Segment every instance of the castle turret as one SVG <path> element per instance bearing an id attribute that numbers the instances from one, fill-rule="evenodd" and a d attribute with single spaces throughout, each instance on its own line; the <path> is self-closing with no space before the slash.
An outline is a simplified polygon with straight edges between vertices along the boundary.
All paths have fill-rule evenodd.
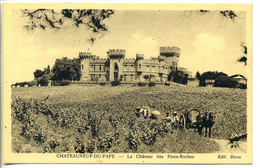
<path id="1" fill-rule="evenodd" d="M 173 47 L 169 47 L 169 46 L 167 47 L 160 47 L 160 54 L 159 58 L 164 58 L 164 60 L 167 65 L 168 66 L 174 68 L 176 68 L 178 64 L 178 60 L 180 55 L 180 48 L 172 46 Z"/>
<path id="2" fill-rule="evenodd" d="M 109 58 L 112 59 L 124 59 L 125 57 L 126 50 L 120 49 L 110 49 L 107 53 Z"/>
<path id="3" fill-rule="evenodd" d="M 91 57 L 91 53 L 89 52 L 79 52 L 79 58 L 82 59 L 90 58 Z"/>
<path id="4" fill-rule="evenodd" d="M 90 72 L 89 65 L 90 61 L 93 57 L 90 52 L 79 52 L 79 55 L 81 67 L 81 75 L 80 79 L 81 81 L 85 81 L 89 80 L 89 70 Z"/>
<path id="5" fill-rule="evenodd" d="M 160 47 L 160 55 L 162 56 L 169 57 L 173 57 L 174 56 L 179 57 L 180 53 L 180 48 L 176 47 L 171 47 L 167 46 L 169 47 Z"/>
<path id="6" fill-rule="evenodd" d="M 144 60 L 144 54 L 136 54 L 136 58 L 137 62 L 139 60 Z"/>

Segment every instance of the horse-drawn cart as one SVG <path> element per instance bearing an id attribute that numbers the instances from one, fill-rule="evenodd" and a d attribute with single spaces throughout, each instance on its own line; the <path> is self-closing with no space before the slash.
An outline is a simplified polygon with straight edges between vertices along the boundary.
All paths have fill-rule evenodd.
<path id="1" fill-rule="evenodd" d="M 187 110 L 186 111 L 186 112 L 180 116 L 180 121 L 179 121 L 180 123 L 179 124 L 181 128 L 185 128 L 188 129 L 193 128 L 197 128 L 198 126 L 198 122 L 200 119 L 200 115 L 201 115 L 199 110 L 194 108 Z"/>
<path id="2" fill-rule="evenodd" d="M 199 110 L 195 108 L 187 109 L 185 113 L 180 115 L 179 124 L 179 128 L 182 129 L 196 129 L 200 135 L 201 133 L 202 135 L 203 128 L 205 128 L 205 136 L 207 136 L 207 129 L 209 129 L 208 132 L 209 133 L 208 136 L 210 137 L 211 132 L 211 128 L 215 122 L 214 123 L 214 118 L 215 118 L 212 113 L 204 113 L 202 114 Z"/>

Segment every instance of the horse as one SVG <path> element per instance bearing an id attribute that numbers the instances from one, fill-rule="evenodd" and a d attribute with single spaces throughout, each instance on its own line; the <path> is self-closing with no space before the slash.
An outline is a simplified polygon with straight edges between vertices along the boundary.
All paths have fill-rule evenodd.
<path id="1" fill-rule="evenodd" d="M 207 137 L 207 135 L 210 139 L 211 135 L 211 129 L 215 122 L 215 117 L 216 117 L 212 112 L 208 113 L 207 112 L 203 115 L 198 115 L 197 118 L 197 123 L 196 123 L 198 130 L 198 132 L 201 136 L 203 128 L 205 129 L 205 137 Z"/>

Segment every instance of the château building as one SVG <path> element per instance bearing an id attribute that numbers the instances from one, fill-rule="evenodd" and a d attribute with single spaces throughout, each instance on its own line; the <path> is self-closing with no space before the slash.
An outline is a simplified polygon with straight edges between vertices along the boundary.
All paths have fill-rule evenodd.
<path id="1" fill-rule="evenodd" d="M 136 58 L 126 58 L 126 51 L 122 49 L 110 49 L 107 53 L 107 58 L 100 58 L 99 56 L 93 55 L 89 52 L 80 52 L 79 57 L 81 61 L 81 77 L 80 81 L 85 82 L 95 82 L 115 81 L 119 81 L 127 83 L 143 81 L 148 78 L 152 81 L 159 82 L 166 82 L 167 78 L 170 71 L 178 68 L 178 61 L 180 54 L 180 48 L 176 47 L 160 47 L 159 56 L 155 58 L 145 59 L 143 54 L 136 54 Z"/>

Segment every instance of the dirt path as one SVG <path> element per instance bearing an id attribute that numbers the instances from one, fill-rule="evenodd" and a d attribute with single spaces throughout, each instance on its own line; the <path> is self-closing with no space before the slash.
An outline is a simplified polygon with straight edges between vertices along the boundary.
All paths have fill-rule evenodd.
<path id="1" fill-rule="evenodd" d="M 220 150 L 215 153 L 245 153 L 247 149 L 247 142 L 245 142 L 239 141 L 237 147 L 232 147 L 232 143 L 231 145 L 229 142 L 229 140 L 215 139 L 211 139 L 213 140 L 219 144 L 220 148 Z M 235 143 L 233 144 L 234 146 L 235 144 Z"/>

